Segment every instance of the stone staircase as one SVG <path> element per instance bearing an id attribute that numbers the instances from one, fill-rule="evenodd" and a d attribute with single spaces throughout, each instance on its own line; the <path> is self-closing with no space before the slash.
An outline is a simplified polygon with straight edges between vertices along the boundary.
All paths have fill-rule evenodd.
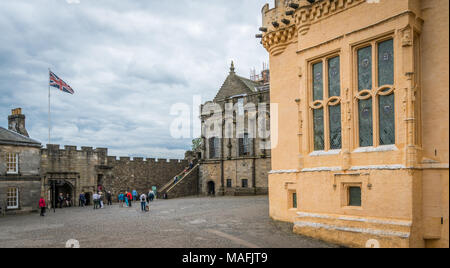
<path id="1" fill-rule="evenodd" d="M 353 247 L 395 247 L 401 248 L 408 247 L 412 225 L 411 221 L 388 219 L 351 216 L 346 215 L 322 214 L 302 212 L 298 212 L 295 218 L 294 228 L 294 232 L 302 235 L 314 237 L 333 243 L 350 245 Z"/>
<path id="2" fill-rule="evenodd" d="M 177 177 L 181 177 L 176 183 L 173 178 L 159 190 L 160 199 L 161 198 L 163 198 L 165 194 L 171 198 L 176 197 L 180 196 L 179 195 L 171 196 L 170 193 L 173 192 L 176 187 L 180 185 L 189 177 L 195 172 L 198 170 L 200 164 L 196 164 L 194 167 L 185 173 L 184 171 L 176 175 Z"/>

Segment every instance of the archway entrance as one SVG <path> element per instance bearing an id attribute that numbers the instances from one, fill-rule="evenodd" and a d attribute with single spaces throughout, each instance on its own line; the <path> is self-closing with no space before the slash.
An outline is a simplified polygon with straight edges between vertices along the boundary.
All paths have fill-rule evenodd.
<path id="1" fill-rule="evenodd" d="M 74 206 L 75 195 L 74 188 L 72 184 L 64 180 L 54 180 L 51 184 L 54 189 L 51 189 L 51 196 L 52 194 L 51 202 L 57 206 L 55 207 L 60 207 L 61 203 L 60 205 L 58 198 L 61 194 L 65 198 L 69 198 L 70 200 L 70 205 Z M 66 201 L 65 203 L 64 201 L 63 206 L 67 206 L 67 205 Z"/>
<path id="2" fill-rule="evenodd" d="M 213 181 L 209 181 L 211 182 L 208 182 L 208 195 L 213 196 L 215 196 L 215 183 Z"/>

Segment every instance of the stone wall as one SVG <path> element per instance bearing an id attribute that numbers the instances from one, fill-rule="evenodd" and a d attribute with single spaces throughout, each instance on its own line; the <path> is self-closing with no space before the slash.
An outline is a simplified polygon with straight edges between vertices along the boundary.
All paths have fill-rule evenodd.
<path id="1" fill-rule="evenodd" d="M 195 170 L 180 182 L 172 189 L 167 193 L 169 199 L 185 197 L 191 196 L 195 196 L 199 194 L 199 170 L 197 167 Z"/>
<path id="2" fill-rule="evenodd" d="M 19 208 L 7 211 L 7 213 L 18 213 L 38 210 L 38 204 L 41 192 L 41 179 L 39 174 L 40 158 L 39 148 L 35 147 L 19 146 L 14 146 L 0 145 L 0 200 L 1 214 L 5 213 L 8 188 L 17 188 L 19 196 Z M 6 174 L 6 161 L 5 159 L 6 153 L 17 153 L 19 156 L 19 165 L 18 163 L 19 170 L 19 174 Z"/>
<path id="3" fill-rule="evenodd" d="M 147 193 L 154 185 L 159 189 L 175 176 L 185 169 L 189 164 L 187 160 L 161 159 L 155 159 L 151 158 L 147 159 L 136 157 L 132 159 L 129 157 L 124 157 L 108 156 L 108 150 L 105 148 L 100 148 L 94 149 L 90 147 L 82 147 L 79 151 L 76 146 L 65 146 L 61 150 L 59 145 L 49 145 L 41 151 L 41 175 L 43 179 L 42 187 L 49 201 L 51 194 L 49 192 L 51 184 L 51 180 L 63 181 L 68 183 L 73 186 L 73 190 L 72 194 L 75 204 L 78 204 L 78 196 L 82 191 L 91 195 L 97 190 L 100 184 L 103 192 L 110 191 L 113 195 L 113 200 L 117 202 L 117 195 L 121 192 L 136 190 L 140 193 Z M 183 183 L 177 187 L 177 192 L 176 196 L 184 196 L 197 193 L 190 183 Z M 193 178 L 188 182 L 197 180 Z M 188 186 L 185 190 L 183 185 Z"/>
<path id="4" fill-rule="evenodd" d="M 114 200 L 117 200 L 118 193 L 128 191 L 136 190 L 140 193 L 147 193 L 154 186 L 160 189 L 188 166 L 189 162 L 185 160 L 163 159 L 153 159 L 135 158 L 132 160 L 128 157 L 122 157 L 118 160 L 113 156 L 109 156 L 108 159 L 107 164 L 110 169 L 106 173 L 104 184 L 105 189 L 111 191 L 114 195 Z M 185 191 L 182 186 L 179 191 Z M 189 189 L 187 192 L 192 193 Z"/>
<path id="5" fill-rule="evenodd" d="M 215 194 L 234 195 L 241 195 L 268 194 L 268 173 L 271 169 L 271 158 L 238 158 L 240 159 L 223 160 L 224 178 L 223 186 L 222 188 L 221 173 L 221 160 L 208 161 L 208 160 L 202 162 L 200 166 L 199 177 L 199 189 L 201 193 L 205 195 L 209 193 L 208 183 L 214 182 L 215 190 Z M 248 187 L 243 187 L 242 180 L 246 179 L 248 183 Z M 227 181 L 231 179 L 231 187 L 227 187 Z"/>

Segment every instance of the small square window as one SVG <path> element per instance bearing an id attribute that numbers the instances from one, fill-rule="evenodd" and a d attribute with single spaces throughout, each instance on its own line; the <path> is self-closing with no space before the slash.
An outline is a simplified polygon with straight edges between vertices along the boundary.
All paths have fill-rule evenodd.
<path id="1" fill-rule="evenodd" d="M 359 207 L 363 206 L 362 205 L 361 192 L 361 187 L 349 187 L 348 190 L 348 206 Z"/>
<path id="2" fill-rule="evenodd" d="M 246 179 L 242 179 L 242 188 L 248 188 L 248 180 Z"/>
<path id="3" fill-rule="evenodd" d="M 231 188 L 232 186 L 232 180 L 231 179 L 227 179 L 227 188 Z"/>

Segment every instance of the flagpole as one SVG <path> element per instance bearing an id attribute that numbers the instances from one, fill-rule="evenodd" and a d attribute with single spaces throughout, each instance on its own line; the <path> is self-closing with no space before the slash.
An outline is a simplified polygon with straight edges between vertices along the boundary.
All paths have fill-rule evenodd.
<path id="1" fill-rule="evenodd" d="M 48 144 L 51 144 L 51 123 L 50 106 L 51 102 L 50 101 L 50 83 L 48 80 L 48 128 L 49 126 L 48 135 Z M 49 70 L 49 78 L 50 76 L 50 67 Z"/>

